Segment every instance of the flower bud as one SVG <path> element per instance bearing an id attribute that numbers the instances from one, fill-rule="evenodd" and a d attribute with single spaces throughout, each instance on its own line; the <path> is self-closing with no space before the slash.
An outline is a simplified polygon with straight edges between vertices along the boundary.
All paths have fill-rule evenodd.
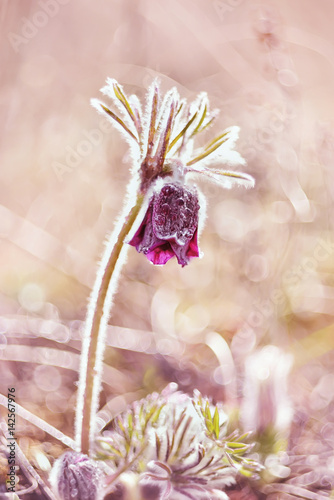
<path id="1" fill-rule="evenodd" d="M 72 451 L 68 451 L 63 454 L 55 463 L 50 475 L 50 480 L 54 493 L 58 496 L 60 500 L 97 500 L 103 497 L 102 490 L 102 475 L 98 465 L 94 461 L 84 454 Z"/>

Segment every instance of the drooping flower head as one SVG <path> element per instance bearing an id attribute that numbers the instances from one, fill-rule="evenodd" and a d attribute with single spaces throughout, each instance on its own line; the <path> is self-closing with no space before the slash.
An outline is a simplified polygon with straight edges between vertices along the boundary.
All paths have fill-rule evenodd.
<path id="1" fill-rule="evenodd" d="M 191 258 L 200 256 L 197 240 L 204 208 L 200 193 L 195 185 L 191 184 L 191 177 L 202 175 L 226 188 L 230 188 L 235 183 L 251 188 L 254 184 L 254 179 L 249 175 L 239 172 L 212 168 L 211 164 L 241 165 L 245 163 L 239 153 L 233 149 L 240 129 L 234 126 L 227 129 L 203 147 L 195 149 L 194 142 L 198 135 L 212 125 L 218 110 L 211 111 L 206 93 L 201 93 L 194 102 L 187 106 L 186 100 L 181 100 L 176 89 L 171 89 L 162 100 L 158 82 L 154 81 L 149 90 L 144 112 L 136 96 L 127 97 L 122 88 L 115 80 L 109 79 L 102 92 L 113 100 L 119 112 L 120 116 L 112 111 L 107 105 L 95 99 L 91 102 L 101 113 L 105 113 L 125 136 L 129 142 L 134 162 L 134 173 L 138 176 L 139 190 L 145 197 L 145 204 L 138 217 L 136 227 L 129 241 L 130 245 L 135 246 L 138 252 L 142 252 L 153 264 L 162 265 L 174 256 L 183 267 Z"/>
<path id="2" fill-rule="evenodd" d="M 158 265 L 164 264 L 175 255 L 178 261 L 182 266 L 186 265 L 191 257 L 199 257 L 199 251 L 197 243 L 197 238 L 199 214 L 199 202 L 197 192 L 195 188 L 190 188 L 179 183 L 166 183 L 160 190 L 153 193 L 143 221 L 130 242 L 131 245 L 135 246 L 138 252 L 143 252 L 152 263 Z"/>

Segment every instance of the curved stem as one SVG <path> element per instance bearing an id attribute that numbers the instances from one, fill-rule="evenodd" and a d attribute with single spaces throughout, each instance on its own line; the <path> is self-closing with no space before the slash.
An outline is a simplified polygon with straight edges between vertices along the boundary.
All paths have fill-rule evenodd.
<path id="1" fill-rule="evenodd" d="M 106 332 L 113 296 L 116 290 L 117 278 L 121 269 L 127 249 L 124 244 L 124 240 L 131 230 L 143 202 L 143 196 L 138 195 L 136 204 L 126 211 L 118 223 L 108 242 L 97 276 L 91 297 L 89 302 L 82 347 L 76 416 L 76 446 L 82 453 L 89 454 L 91 444 L 94 438 L 95 430 L 95 416 L 97 411 L 101 382 L 101 376 Z"/>

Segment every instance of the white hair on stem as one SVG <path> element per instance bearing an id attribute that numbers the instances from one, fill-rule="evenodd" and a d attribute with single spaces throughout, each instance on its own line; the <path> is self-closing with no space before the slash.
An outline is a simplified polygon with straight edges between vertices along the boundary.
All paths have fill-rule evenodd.
<path id="1" fill-rule="evenodd" d="M 95 434 L 96 416 L 98 409 L 100 391 L 103 365 L 103 359 L 107 327 L 114 296 L 117 290 L 118 279 L 120 275 L 120 271 L 126 260 L 128 248 L 124 241 L 119 241 L 120 234 L 125 225 L 129 215 L 135 207 L 137 202 L 136 193 L 138 186 L 138 177 L 135 175 L 129 185 L 127 199 L 121 215 L 117 221 L 113 231 L 105 244 L 105 250 L 98 269 L 94 286 L 89 300 L 86 320 L 83 334 L 77 402 L 75 427 L 76 441 L 77 448 L 80 450 L 80 445 L 82 438 L 82 424 L 87 386 L 87 372 L 89 364 L 89 356 L 92 339 L 92 334 L 93 324 L 96 314 L 101 314 L 97 336 L 95 362 L 93 367 L 94 377 L 90 411 L 89 441 L 91 446 L 94 440 Z M 117 245 L 122 245 L 112 271 L 111 278 L 107 285 L 107 289 L 102 311 L 98 311 L 98 301 L 102 288 L 104 277 L 112 255 Z"/>
<path id="2" fill-rule="evenodd" d="M 106 343 L 106 335 L 108 323 L 113 302 L 113 298 L 117 290 L 118 281 L 122 267 L 126 261 L 129 246 L 123 244 L 122 248 L 116 263 L 108 288 L 107 293 L 103 307 L 103 312 L 100 324 L 96 354 L 96 360 L 94 368 L 95 377 L 94 377 L 90 421 L 90 443 L 93 443 L 95 437 L 96 421 L 96 417 L 99 407 L 99 399 L 101 388 L 103 361 Z M 113 233 L 107 243 L 104 256 L 101 261 L 99 272 L 102 274 L 108 263 L 111 254 L 113 250 L 124 221 L 123 216 L 117 224 Z"/>

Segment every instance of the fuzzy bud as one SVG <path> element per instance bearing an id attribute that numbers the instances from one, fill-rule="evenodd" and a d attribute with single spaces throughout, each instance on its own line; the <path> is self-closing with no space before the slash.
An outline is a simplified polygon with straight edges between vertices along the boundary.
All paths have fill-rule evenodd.
<path id="1" fill-rule="evenodd" d="M 84 454 L 72 451 L 68 451 L 63 454 L 55 463 L 51 472 L 50 480 L 54 493 L 58 496 L 60 500 L 97 500 L 102 498 L 102 475 L 98 465 L 94 461 Z"/>

